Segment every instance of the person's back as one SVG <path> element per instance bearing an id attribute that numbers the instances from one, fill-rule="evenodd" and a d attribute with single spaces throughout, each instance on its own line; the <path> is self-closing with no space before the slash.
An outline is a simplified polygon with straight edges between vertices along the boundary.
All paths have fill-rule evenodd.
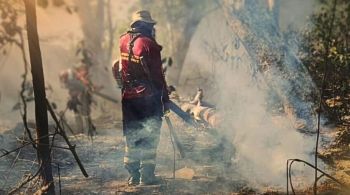
<path id="1" fill-rule="evenodd" d="M 166 93 L 166 84 L 162 70 L 162 65 L 160 51 L 161 53 L 162 47 L 158 45 L 154 39 L 143 34 L 137 31 L 129 31 L 120 38 L 120 46 L 121 58 L 120 60 L 122 68 L 122 75 L 123 85 L 125 89 L 123 93 L 123 99 L 129 99 L 135 97 L 141 97 L 150 95 L 151 91 L 149 89 L 153 87 L 160 95 L 164 95 L 164 98 L 168 98 Z M 133 45 L 130 60 L 129 57 L 129 51 L 130 43 L 134 44 Z M 135 87 L 141 89 L 134 89 Z"/>
<path id="2" fill-rule="evenodd" d="M 169 99 L 166 87 L 166 84 L 162 70 L 162 65 L 160 52 L 162 48 L 154 39 L 153 34 L 153 27 L 155 23 L 147 11 L 139 11 L 134 14 L 134 20 L 131 26 L 132 29 L 120 37 L 120 58 L 119 65 L 121 70 L 122 86 L 123 133 L 126 137 L 126 143 L 124 163 L 131 176 L 129 182 L 130 185 L 144 184 L 151 184 L 155 182 L 155 177 L 154 173 L 155 167 L 156 152 L 159 140 L 164 105 Z M 119 67 L 114 67 L 114 69 L 119 69 Z M 115 75 L 116 79 L 120 77 Z"/>

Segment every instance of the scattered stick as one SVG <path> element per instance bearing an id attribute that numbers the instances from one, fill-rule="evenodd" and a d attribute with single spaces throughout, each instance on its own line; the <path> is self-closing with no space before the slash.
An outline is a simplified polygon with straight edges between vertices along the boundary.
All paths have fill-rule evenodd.
<path id="1" fill-rule="evenodd" d="M 346 185 L 342 183 L 338 180 L 333 177 L 322 170 L 311 164 L 303 160 L 299 159 L 288 159 L 287 162 L 287 195 L 289 195 L 289 184 L 291 187 L 291 189 L 294 195 L 296 194 L 293 185 L 292 180 L 292 176 L 291 172 L 292 168 L 292 164 L 295 162 L 301 162 L 316 170 L 317 171 L 322 173 L 322 175 L 316 179 L 318 180 L 322 177 L 325 176 L 332 180 L 336 183 L 340 185 L 341 187 L 346 188 Z"/>
<path id="2" fill-rule="evenodd" d="M 62 128 L 58 119 L 48 100 L 46 98 L 47 109 L 48 107 L 49 112 L 51 115 L 56 124 L 58 129 L 59 129 L 59 134 L 62 136 L 69 147 L 69 149 L 72 153 L 81 171 L 85 177 L 89 177 L 86 171 L 77 154 L 75 150 L 76 145 L 72 145 L 69 140 L 68 137 L 65 132 L 63 128 Z"/>

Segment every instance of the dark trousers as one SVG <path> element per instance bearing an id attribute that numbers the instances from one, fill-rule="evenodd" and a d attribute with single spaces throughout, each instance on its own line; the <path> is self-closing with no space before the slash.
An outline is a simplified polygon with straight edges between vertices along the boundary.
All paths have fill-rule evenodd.
<path id="1" fill-rule="evenodd" d="M 161 123 L 162 125 L 162 106 L 160 96 L 150 96 L 146 97 L 129 99 L 122 99 L 123 123 L 123 131 L 126 141 L 124 160 L 125 165 L 132 163 L 139 163 L 142 167 L 142 164 L 155 164 L 156 155 L 157 147 L 159 142 Z"/>

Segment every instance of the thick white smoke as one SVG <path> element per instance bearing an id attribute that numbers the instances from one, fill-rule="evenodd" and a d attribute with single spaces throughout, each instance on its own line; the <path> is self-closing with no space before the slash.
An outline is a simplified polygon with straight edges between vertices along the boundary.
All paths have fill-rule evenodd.
<path id="1" fill-rule="evenodd" d="M 269 92 L 266 88 L 261 88 L 256 80 L 251 80 L 251 74 L 243 67 L 237 67 L 234 72 L 224 67 L 217 74 L 216 81 L 218 86 L 220 98 L 218 102 L 218 109 L 225 115 L 223 127 L 220 131 L 227 135 L 232 142 L 236 152 L 234 156 L 234 168 L 239 170 L 238 172 L 256 187 L 261 187 L 265 185 L 280 187 L 285 186 L 286 163 L 287 159 L 294 158 L 304 159 L 309 161 L 312 159 L 311 153 L 314 146 L 314 140 L 311 138 L 302 134 L 295 129 L 289 118 L 283 115 L 276 115 L 272 114 L 270 105 L 266 103 L 270 97 Z M 312 171 L 308 173 L 312 178 Z M 293 170 L 300 170 L 300 167 Z"/>
<path id="2" fill-rule="evenodd" d="M 222 10 L 217 10 L 203 19 L 198 28 L 190 45 L 190 49 L 185 62 L 185 67 L 179 84 L 186 86 L 181 93 L 191 92 L 198 87 L 203 88 L 206 100 L 215 103 L 224 116 L 223 126 L 220 130 L 233 144 L 235 151 L 233 159 L 233 168 L 237 170 L 242 177 L 255 187 L 259 189 L 268 186 L 283 189 L 286 185 L 286 161 L 291 158 L 299 158 L 313 163 L 315 139 L 297 131 L 294 121 L 282 111 L 281 99 L 276 97 L 276 92 L 284 95 L 290 101 L 297 100 L 293 102 L 297 109 L 306 110 L 312 106 L 298 95 L 308 90 L 299 88 L 300 82 L 310 82 L 310 78 L 305 78 L 292 82 L 273 68 L 268 66 L 261 68 L 267 68 L 263 74 L 261 70 L 259 71 L 250 47 L 233 32 L 241 29 L 232 29 L 224 20 L 225 16 L 222 14 Z M 313 176 L 313 170 L 303 165 L 293 164 L 294 176 L 302 180 L 299 184 L 309 184 Z M 287 71 L 294 75 L 298 72 L 293 67 L 300 66 L 291 62 L 287 56 L 285 64 Z M 305 120 L 316 119 L 310 115 Z M 312 83 L 305 83 L 305 86 L 312 86 Z M 298 92 L 292 92 L 298 87 Z"/>

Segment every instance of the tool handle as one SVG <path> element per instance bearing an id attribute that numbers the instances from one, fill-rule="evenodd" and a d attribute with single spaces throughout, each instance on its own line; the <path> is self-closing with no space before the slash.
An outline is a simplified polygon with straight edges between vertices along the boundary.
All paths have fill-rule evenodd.
<path id="1" fill-rule="evenodd" d="M 164 117 L 166 121 L 170 131 L 171 135 L 172 136 L 176 146 L 178 148 L 180 155 L 181 158 L 184 158 L 185 157 L 184 148 L 180 141 L 179 140 L 179 139 L 170 120 L 168 116 L 166 116 Z"/>

